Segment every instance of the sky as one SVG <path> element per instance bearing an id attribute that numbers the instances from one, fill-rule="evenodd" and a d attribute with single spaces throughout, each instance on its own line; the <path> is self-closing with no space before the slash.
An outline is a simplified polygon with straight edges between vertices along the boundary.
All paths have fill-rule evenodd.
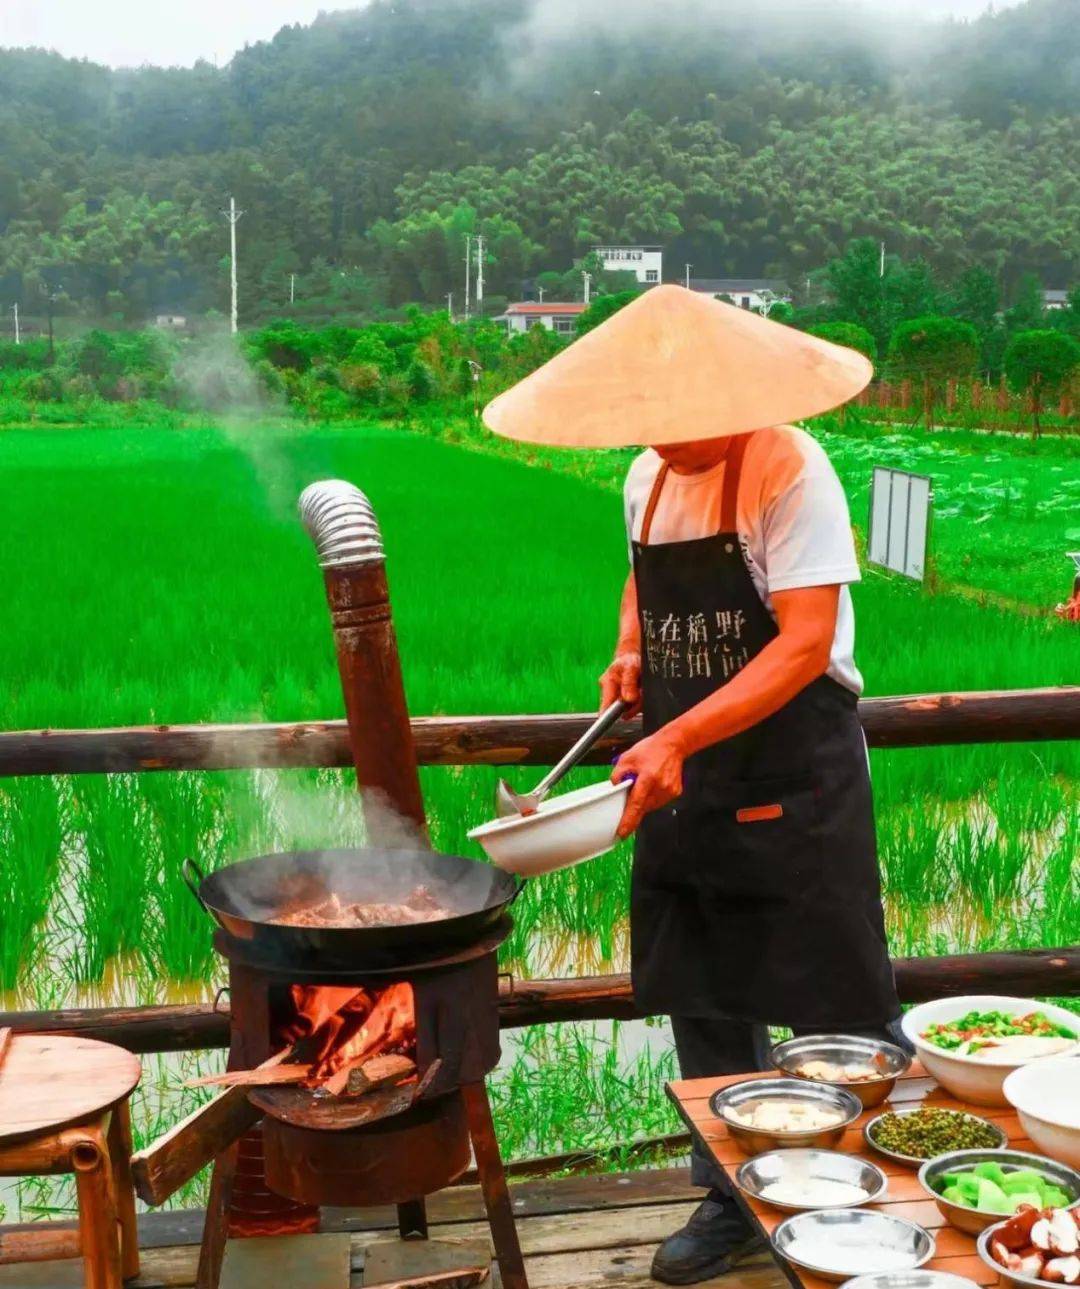
<path id="1" fill-rule="evenodd" d="M 286 23 L 308 23 L 320 12 L 360 7 L 355 0 L 188 0 L 178 4 L 149 0 L 0 0 L 0 46 L 38 46 L 113 66 L 136 66 L 146 63 L 189 66 L 201 58 L 224 65 L 243 45 L 267 39 Z M 988 0 L 871 0 L 887 8 L 893 16 L 904 13 L 922 16 L 976 16 L 987 8 Z M 579 0 L 583 11 L 612 4 L 613 0 Z M 1006 7 L 1019 0 L 996 0 L 996 8 Z"/>

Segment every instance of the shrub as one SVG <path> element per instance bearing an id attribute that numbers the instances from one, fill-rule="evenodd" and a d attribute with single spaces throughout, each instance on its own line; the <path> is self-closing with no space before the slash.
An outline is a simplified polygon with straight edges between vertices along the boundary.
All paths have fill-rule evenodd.
<path id="1" fill-rule="evenodd" d="M 1080 367 L 1080 343 L 1067 333 L 1046 329 L 1033 329 L 1015 334 L 1004 352 L 1004 369 L 1007 382 L 1015 392 L 1030 397 L 1032 409 L 1032 435 L 1036 438 L 1040 432 L 1040 415 L 1046 400 L 1058 397 L 1066 390 Z"/>
<path id="2" fill-rule="evenodd" d="M 892 333 L 888 353 L 889 367 L 898 377 L 922 381 L 923 405 L 927 429 L 932 428 L 934 402 L 941 400 L 947 381 L 970 376 L 979 362 L 979 336 L 971 324 L 956 318 L 934 315 L 927 315 L 899 323 Z"/>
<path id="3" fill-rule="evenodd" d="M 872 333 L 858 323 L 834 321 L 821 323 L 809 328 L 808 333 L 832 343 L 856 350 L 876 363 L 877 357 L 877 345 Z"/>

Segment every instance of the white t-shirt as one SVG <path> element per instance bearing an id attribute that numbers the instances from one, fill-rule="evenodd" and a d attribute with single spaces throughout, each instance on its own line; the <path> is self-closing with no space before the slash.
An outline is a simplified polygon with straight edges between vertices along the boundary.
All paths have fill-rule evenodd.
<path id="1" fill-rule="evenodd" d="M 824 449 L 805 431 L 788 425 L 757 431 L 748 442 L 744 457 L 737 504 L 737 525 L 743 556 L 760 599 L 775 620 L 770 593 L 795 588 L 840 584 L 841 589 L 828 675 L 858 695 L 864 684 L 854 661 L 854 613 L 847 584 L 860 580 L 846 497 Z M 650 544 L 697 539 L 719 531 L 724 463 L 705 471 L 688 475 L 669 470 L 652 520 Z M 638 540 L 648 499 L 662 461 L 660 457 L 649 448 L 633 461 L 624 486 L 624 503 L 628 540 Z"/>

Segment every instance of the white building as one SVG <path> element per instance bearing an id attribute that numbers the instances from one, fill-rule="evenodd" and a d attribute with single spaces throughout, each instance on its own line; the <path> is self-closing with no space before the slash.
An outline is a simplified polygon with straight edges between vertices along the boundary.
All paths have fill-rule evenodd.
<path id="1" fill-rule="evenodd" d="M 1061 289 L 1044 289 L 1042 293 L 1043 305 L 1046 310 L 1055 310 L 1067 308 L 1069 301 L 1069 294 L 1067 290 Z"/>
<path id="2" fill-rule="evenodd" d="M 181 330 L 187 328 L 187 318 L 185 315 L 173 314 L 158 314 L 155 319 L 154 325 L 159 328 L 164 329 Z"/>
<path id="3" fill-rule="evenodd" d="M 509 305 L 500 320 L 505 321 L 509 334 L 524 333 L 532 326 L 538 325 L 561 334 L 573 334 L 577 318 L 589 307 L 583 302 L 571 302 L 545 301 L 541 302 L 520 302 Z"/>
<path id="4" fill-rule="evenodd" d="M 690 290 L 718 297 L 727 297 L 738 306 L 761 313 L 765 312 L 767 307 L 778 301 L 790 302 L 792 298 L 787 282 L 777 279 L 736 279 L 690 278 Z"/>
<path id="5" fill-rule="evenodd" d="M 644 285 L 658 284 L 663 281 L 662 272 L 663 248 L 658 246 L 600 246 L 594 248 L 594 252 L 600 259 L 605 271 L 629 271 L 634 273 L 638 282 Z"/>

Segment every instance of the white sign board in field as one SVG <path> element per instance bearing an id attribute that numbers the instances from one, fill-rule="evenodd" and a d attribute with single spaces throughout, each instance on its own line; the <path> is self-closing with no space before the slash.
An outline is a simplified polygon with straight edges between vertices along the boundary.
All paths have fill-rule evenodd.
<path id="1" fill-rule="evenodd" d="M 929 477 L 883 467 L 874 467 L 872 479 L 870 501 L 870 529 L 868 545 L 868 559 L 872 563 L 920 581 L 925 577 L 933 493 L 932 481 Z"/>

